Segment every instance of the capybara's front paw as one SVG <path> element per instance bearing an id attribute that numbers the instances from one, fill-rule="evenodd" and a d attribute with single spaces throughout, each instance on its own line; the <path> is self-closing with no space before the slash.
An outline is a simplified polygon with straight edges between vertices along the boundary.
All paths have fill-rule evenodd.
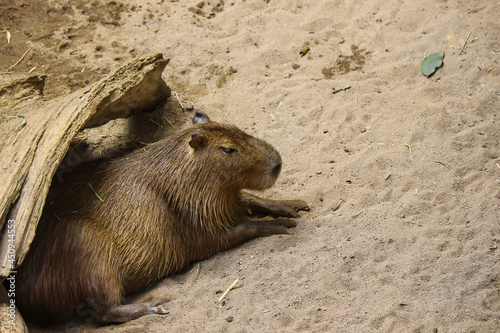
<path id="1" fill-rule="evenodd" d="M 296 199 L 298 200 L 289 200 L 291 206 L 292 204 L 293 208 L 296 212 L 301 211 L 309 211 L 310 209 L 309 205 L 304 200 L 300 200 Z"/>

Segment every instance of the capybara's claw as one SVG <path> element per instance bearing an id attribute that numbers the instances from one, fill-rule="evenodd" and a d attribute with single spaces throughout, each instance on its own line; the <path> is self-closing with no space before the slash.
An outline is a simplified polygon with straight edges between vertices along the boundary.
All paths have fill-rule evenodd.
<path id="1" fill-rule="evenodd" d="M 153 307 L 148 310 L 145 314 L 145 315 L 154 314 L 169 314 L 169 312 L 166 308 L 162 306 L 157 306 L 159 307 Z"/>
<path id="2" fill-rule="evenodd" d="M 292 200 L 294 204 L 294 208 L 297 212 L 300 211 L 309 211 L 310 209 L 309 205 L 305 201 L 301 200 Z"/>

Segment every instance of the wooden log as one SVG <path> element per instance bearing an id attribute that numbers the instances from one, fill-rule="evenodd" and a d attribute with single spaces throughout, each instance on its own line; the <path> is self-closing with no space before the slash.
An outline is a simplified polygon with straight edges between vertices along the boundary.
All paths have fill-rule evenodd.
<path id="1" fill-rule="evenodd" d="M 136 60 L 122 67 L 90 88 L 83 89 L 66 96 L 51 100 L 45 100 L 39 92 L 44 80 L 31 77 L 8 84 L 0 82 L 0 99 L 11 101 L 0 113 L 0 177 L 2 184 L 0 191 L 0 227 L 3 231 L 0 241 L 0 281 L 8 276 L 9 272 L 16 269 L 22 262 L 34 237 L 38 221 L 41 215 L 53 176 L 69 148 L 70 143 L 78 132 L 85 127 L 97 126 L 113 119 L 129 116 L 144 111 L 152 111 L 170 95 L 170 89 L 162 79 L 161 75 L 169 60 L 164 60 L 161 53 Z M 7 231 L 9 224 L 14 226 L 11 233 Z M 9 257 L 9 253 L 15 252 L 15 260 Z M 24 116 L 19 119 L 14 116 Z"/>

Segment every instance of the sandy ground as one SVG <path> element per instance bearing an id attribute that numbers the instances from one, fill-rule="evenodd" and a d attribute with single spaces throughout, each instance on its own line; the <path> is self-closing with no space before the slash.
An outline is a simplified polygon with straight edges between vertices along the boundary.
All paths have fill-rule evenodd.
<path id="1" fill-rule="evenodd" d="M 436 0 L 410 1 L 388 0 L 346 1 L 267 0 L 199 1 L 90 2 L 74 1 L 4 1 L 0 1 L 0 30 L 7 29 L 13 35 L 8 45 L 5 33 L 0 36 L 0 67 L 2 71 L 17 61 L 31 45 L 28 55 L 11 71 L 47 73 L 46 97 L 62 95 L 94 82 L 122 64 L 143 55 L 159 52 L 172 59 L 163 76 L 184 103 L 206 111 L 214 120 L 231 122 L 274 145 L 282 154 L 285 167 L 275 187 L 263 194 L 275 198 L 300 198 L 308 201 L 313 210 L 302 215 L 293 235 L 257 239 L 192 266 L 182 274 L 165 279 L 134 299 L 170 296 L 169 315 L 150 315 L 124 324 L 97 328 L 85 323 L 76 330 L 94 332 L 500 332 L 500 134 L 499 99 L 500 6 L 497 1 L 475 0 L 468 1 Z M 424 55 L 445 51 L 444 66 L 428 79 L 419 72 Z M 216 302 L 224 290 L 239 276 L 239 282 L 222 303 Z M 332 90 L 347 86 L 351 88 L 332 94 Z M 306 45 L 310 48 L 306 56 L 299 53 Z M 32 326 L 31 331 L 50 332 Z"/>

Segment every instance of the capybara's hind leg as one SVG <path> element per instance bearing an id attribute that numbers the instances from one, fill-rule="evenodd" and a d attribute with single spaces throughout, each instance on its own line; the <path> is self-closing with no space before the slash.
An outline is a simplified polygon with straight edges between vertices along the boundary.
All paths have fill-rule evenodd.
<path id="1" fill-rule="evenodd" d="M 259 197 L 254 195 L 247 192 L 242 193 L 242 203 L 246 208 L 250 209 L 251 215 L 257 215 L 261 214 L 274 216 L 293 217 L 299 217 L 298 211 L 307 211 L 310 209 L 308 205 L 305 201 L 301 200 L 275 200 L 264 198 Z"/>
<path id="2" fill-rule="evenodd" d="M 126 322 L 131 320 L 136 319 L 142 316 L 150 314 L 168 314 L 167 309 L 162 305 L 169 301 L 165 299 L 166 300 L 160 300 L 148 302 L 118 305 L 112 307 L 106 312 L 99 315 L 98 316 L 97 320 L 102 323 L 119 323 Z"/>
<path id="3" fill-rule="evenodd" d="M 89 283 L 91 286 L 88 291 L 86 303 L 90 308 L 95 317 L 96 321 L 103 324 L 112 323 L 120 323 L 135 319 L 148 314 L 165 314 L 169 312 L 161 305 L 167 302 L 167 299 L 138 303 L 126 304 L 122 304 L 123 292 L 123 281 L 115 276 L 107 269 L 100 271 L 97 268 L 94 272 L 94 283 Z M 96 267 L 102 267 L 101 264 Z"/>

